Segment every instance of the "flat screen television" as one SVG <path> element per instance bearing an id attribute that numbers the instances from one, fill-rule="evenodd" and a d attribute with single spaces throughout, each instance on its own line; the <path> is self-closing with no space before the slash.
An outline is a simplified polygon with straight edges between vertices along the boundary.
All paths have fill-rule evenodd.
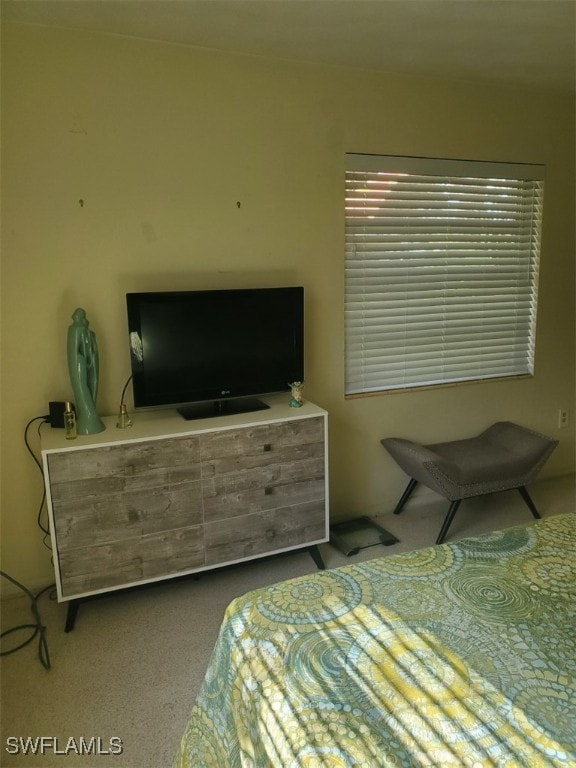
<path id="1" fill-rule="evenodd" d="M 174 407 L 187 419 L 257 410 L 268 407 L 258 398 L 265 394 L 289 390 L 290 382 L 304 380 L 304 292 L 302 287 L 130 293 L 126 295 L 134 403 L 135 408 Z"/>

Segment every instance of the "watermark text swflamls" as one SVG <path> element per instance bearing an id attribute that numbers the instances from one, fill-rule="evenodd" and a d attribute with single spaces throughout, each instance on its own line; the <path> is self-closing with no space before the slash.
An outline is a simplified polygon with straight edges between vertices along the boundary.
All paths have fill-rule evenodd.
<path id="1" fill-rule="evenodd" d="M 59 755 L 121 755 L 123 751 L 123 743 L 121 738 L 112 735 L 109 739 L 94 736 L 87 738 L 82 736 L 63 739 L 52 736 L 28 736 L 24 737 L 8 736 L 6 740 L 5 751 L 12 755 L 22 754 L 27 755 L 44 755 L 48 754 Z"/>

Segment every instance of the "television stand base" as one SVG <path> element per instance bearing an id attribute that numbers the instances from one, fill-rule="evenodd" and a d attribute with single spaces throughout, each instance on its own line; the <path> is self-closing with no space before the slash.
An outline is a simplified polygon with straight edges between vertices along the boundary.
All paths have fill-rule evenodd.
<path id="1" fill-rule="evenodd" d="M 256 398 L 235 398 L 232 399 L 198 403 L 178 408 L 177 410 L 184 419 L 191 420 L 244 413 L 268 409 L 270 407 L 266 403 Z"/>

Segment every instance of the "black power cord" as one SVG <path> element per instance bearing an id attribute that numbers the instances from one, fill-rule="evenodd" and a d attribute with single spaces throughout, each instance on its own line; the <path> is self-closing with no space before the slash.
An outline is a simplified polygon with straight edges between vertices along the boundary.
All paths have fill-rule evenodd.
<path id="1" fill-rule="evenodd" d="M 40 661 L 46 669 L 50 669 L 50 661 L 44 626 L 41 620 L 37 602 L 39 597 L 46 592 L 55 588 L 54 583 L 44 588 L 35 595 L 17 580 L 4 571 L 0 570 L 0 575 L 7 579 L 29 596 L 31 603 L 31 610 L 36 622 L 29 624 L 24 624 L 16 626 L 4 631 L 0 635 L 0 639 L 18 631 L 27 630 L 32 630 L 31 636 L 15 647 L 5 651 L 0 651 L 0 656 L 6 656 L 19 650 L 33 641 L 35 637 L 39 636 L 39 644 L 38 653 Z M 37 516 L 37 523 L 43 534 L 43 543 L 48 549 L 52 549 L 47 542 L 50 534 L 48 527 L 42 523 L 42 512 L 45 506 L 46 496 L 44 481 L 44 474 L 42 465 L 32 449 L 28 439 L 28 431 L 34 422 L 39 421 L 38 434 L 43 423 L 50 423 L 50 415 L 36 416 L 28 422 L 24 431 L 24 439 L 26 447 L 40 471 L 42 478 L 43 493 Z"/>
<path id="2" fill-rule="evenodd" d="M 26 447 L 40 471 L 43 477 L 43 468 L 41 463 L 34 453 L 29 443 L 28 438 L 28 431 L 32 424 L 36 421 L 40 421 L 41 423 L 38 428 L 38 432 L 43 423 L 51 423 L 51 419 L 49 414 L 45 415 L 32 418 L 27 424 L 24 431 L 24 439 Z"/>
<path id="3" fill-rule="evenodd" d="M 25 640 L 14 648 L 0 652 L 0 656 L 5 656 L 15 652 L 28 645 L 37 635 L 39 639 L 38 655 L 41 663 L 45 669 L 50 669 L 51 665 L 46 637 L 46 629 L 41 620 L 37 602 L 39 597 L 44 593 L 54 588 L 54 584 L 49 585 L 41 590 L 35 595 L 22 584 L 5 572 L 0 570 L 0 575 L 9 580 L 29 596 L 31 603 L 30 607 L 35 620 L 34 623 L 19 625 L 4 631 L 0 635 L 0 639 L 17 631 L 26 630 L 32 630 L 32 634 Z"/>
<path id="4" fill-rule="evenodd" d="M 38 435 L 42 424 L 51 422 L 49 413 L 48 415 L 34 417 L 27 424 L 24 431 L 24 439 L 26 447 L 32 458 L 39 469 L 42 476 L 42 484 L 43 492 L 37 515 L 37 523 L 43 534 L 43 544 L 51 551 L 51 547 L 49 541 L 50 534 L 47 523 L 43 525 L 42 518 L 42 512 L 45 506 L 46 496 L 43 467 L 40 461 L 34 453 L 30 445 L 28 438 L 28 432 L 32 424 L 37 421 L 41 421 L 38 427 Z"/>

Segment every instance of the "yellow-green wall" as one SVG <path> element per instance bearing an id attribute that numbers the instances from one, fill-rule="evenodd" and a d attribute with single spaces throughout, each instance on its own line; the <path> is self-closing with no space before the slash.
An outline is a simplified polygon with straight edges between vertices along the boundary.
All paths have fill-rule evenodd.
<path id="1" fill-rule="evenodd" d="M 390 511 L 406 480 L 380 447 L 380 437 L 396 434 L 432 442 L 471 435 L 498 419 L 510 419 L 557 436 L 562 442 L 544 472 L 553 476 L 574 470 L 574 101 L 571 97 L 404 77 L 232 55 L 114 36 L 5 24 L 2 35 L 2 568 L 32 587 L 51 578 L 50 556 L 35 522 L 41 495 L 41 478 L 23 443 L 24 426 L 32 418 L 46 413 L 48 401 L 70 398 L 64 339 L 73 309 L 83 306 L 98 337 L 102 367 L 99 402 L 101 413 L 114 413 L 129 370 L 124 299 L 127 290 L 303 284 L 306 292 L 306 396 L 330 412 L 331 513 L 334 519 Z M 547 166 L 544 235 L 541 264 L 536 369 L 534 378 L 345 400 L 343 393 L 343 171 L 345 151 L 543 163 Z M 570 407 L 572 428 L 557 430 L 557 409 Z M 36 428 L 30 431 L 32 445 L 38 450 Z"/>

